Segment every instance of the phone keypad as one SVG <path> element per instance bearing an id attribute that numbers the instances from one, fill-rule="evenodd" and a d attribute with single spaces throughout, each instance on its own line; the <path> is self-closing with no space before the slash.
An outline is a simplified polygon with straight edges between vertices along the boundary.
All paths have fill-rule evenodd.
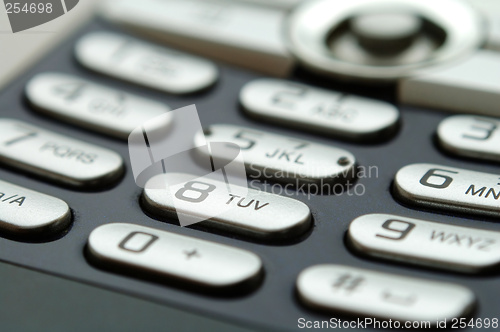
<path id="1" fill-rule="evenodd" d="M 66 202 L 54 197 L 28 189 L 0 180 L 0 231 L 21 238 L 33 239 L 56 234 L 66 229 L 71 224 L 71 213 Z"/>
<path id="2" fill-rule="evenodd" d="M 60 184 L 78 188 L 95 188 L 104 187 L 114 183 L 120 178 L 123 172 L 123 161 L 120 155 L 110 150 L 39 128 L 20 121 L 9 119 L 0 119 L 0 160 L 5 164 Z"/>
<path id="3" fill-rule="evenodd" d="M 214 63 L 207 60 L 163 47 L 155 46 L 146 42 L 117 34 L 104 32 L 97 32 L 85 36 L 76 44 L 76 57 L 81 64 L 95 71 L 137 84 L 171 93 L 178 94 L 192 93 L 207 88 L 215 83 L 218 78 L 218 70 Z"/>
<path id="4" fill-rule="evenodd" d="M 143 194 L 143 202 L 145 207 L 150 213 L 166 218 L 179 218 L 182 226 L 196 222 L 203 221 L 204 225 L 265 240 L 289 240 L 303 233 L 311 227 L 311 214 L 308 206 L 297 200 L 249 188 L 239 187 L 220 181 L 211 179 L 207 176 L 203 177 L 198 177 L 185 174 L 168 173 L 155 176 L 146 184 Z"/>
<path id="5" fill-rule="evenodd" d="M 359 217 L 352 221 L 349 227 L 348 234 L 349 241 L 357 252 L 376 258 L 382 258 L 395 261 L 426 266 L 442 269 L 470 273 L 477 273 L 491 268 L 500 263 L 500 232 L 496 232 L 467 227 L 463 227 L 394 215 L 382 214 L 367 214 Z"/>
<path id="6" fill-rule="evenodd" d="M 0 233 L 31 239 L 66 231 L 65 238 L 18 251 L 15 242 L 3 238 L 0 259 L 71 278 L 217 316 L 238 319 L 286 330 L 295 327 L 297 313 L 313 320 L 326 310 L 335 316 L 345 311 L 360 316 L 388 319 L 432 321 L 472 315 L 476 293 L 481 306 L 472 319 L 494 317 L 496 275 L 482 277 L 440 273 L 439 269 L 468 274 L 495 273 L 499 264 L 498 232 L 454 225 L 492 221 L 499 216 L 500 179 L 497 175 L 432 164 L 409 164 L 423 160 L 455 166 L 460 163 L 496 174 L 491 164 L 448 158 L 447 154 L 498 162 L 497 119 L 471 115 L 445 118 L 439 111 L 409 107 L 405 103 L 468 113 L 498 115 L 498 54 L 483 50 L 456 66 L 399 81 L 400 108 L 382 100 L 397 99 L 390 87 L 355 86 L 340 80 L 327 81 L 309 72 L 317 63 L 298 63 L 288 50 L 282 24 L 297 0 L 247 0 L 222 2 L 190 0 L 105 1 L 105 16 L 139 34 L 165 41 L 167 45 L 290 80 L 267 79 L 260 74 L 223 65 L 220 71 L 212 61 L 121 34 L 107 23 L 96 19 L 76 42 L 70 41 L 30 72 L 30 82 L 24 77 L 5 89 L 3 103 L 12 103 L 24 113 L 4 109 L 9 116 L 25 118 L 35 123 L 47 121 L 25 108 L 123 141 L 111 140 L 82 131 L 74 131 L 77 140 L 13 120 L 0 120 L 0 162 L 11 167 L 0 172 L 41 189 L 51 185 L 15 174 L 16 169 L 70 187 L 64 201 L 0 181 Z M 184 126 L 169 115 L 166 102 L 174 108 L 197 103 L 201 122 L 209 125 L 203 135 L 200 121 Z M 229 300 L 198 297 L 186 291 L 200 288 L 217 292 L 241 287 L 254 294 Z M 126 140 L 132 128 L 136 131 L 129 141 L 130 177 L 117 185 L 125 170 L 119 154 L 87 143 L 86 138 L 99 139 L 126 157 Z M 438 282 L 338 265 L 312 265 L 332 262 L 421 275 L 446 281 Z M 240 161 L 249 176 L 238 178 L 251 189 L 229 182 L 224 172 Z M 448 210 L 453 213 L 434 215 L 435 222 L 405 216 L 425 215 L 424 209 Z M 375 58 L 378 65 L 390 60 L 373 45 L 364 61 Z M 343 36 L 357 51 L 368 30 L 360 34 Z M 94 269 L 89 263 L 100 268 L 157 282 L 143 282 Z M 176 234 L 193 234 L 238 246 L 246 250 Z M 376 176 L 364 176 L 361 165 L 377 168 Z M 320 41 L 336 53 L 331 33 Z M 23 85 L 29 105 L 9 96 L 18 96 Z M 353 182 L 367 190 L 359 195 L 348 186 Z M 75 213 L 75 227 L 71 230 L 69 204 Z M 443 155 L 431 143 L 440 121 L 436 136 Z M 433 268 L 418 270 L 392 262 Z M 80 189 L 104 189 L 92 196 Z M 298 303 L 318 311 L 314 314 L 299 307 Z M 359 97 L 348 93 L 365 94 L 381 100 Z M 357 55 L 346 49 L 345 60 Z M 177 110 L 187 118 L 187 107 Z M 199 221 L 199 227 L 180 228 L 186 226 Z M 484 224 L 487 228 L 496 229 L 496 223 Z M 278 306 L 281 315 L 269 314 Z M 35 200 L 35 208 L 22 210 Z M 171 175 L 171 171 L 196 174 Z M 413 211 L 395 201 L 414 206 Z M 111 224 L 121 220 L 135 224 Z M 346 243 L 343 237 L 350 221 Z M 266 279 L 257 291 L 265 271 Z M 59 69 L 74 74 L 58 74 Z"/>
<path id="7" fill-rule="evenodd" d="M 88 241 L 88 252 L 95 264 L 108 269 L 116 268 L 132 273 L 158 277 L 162 280 L 175 280 L 191 286 L 198 286 L 209 290 L 220 291 L 257 282 L 262 272 L 262 262 L 258 256 L 248 251 L 199 239 L 132 224 L 118 223 L 112 223 L 99 226 L 90 234 Z"/>
<path id="8" fill-rule="evenodd" d="M 475 304 L 475 296 L 468 288 L 454 284 L 413 278 L 340 265 L 325 264 L 312 266 L 301 272 L 297 279 L 297 288 L 300 300 L 309 307 L 346 312 L 366 317 L 406 321 L 430 321 L 432 325 L 443 320 L 450 320 L 454 318 L 463 317 L 470 313 Z"/>
<path id="9" fill-rule="evenodd" d="M 449 117 L 441 122 L 438 128 L 437 135 L 440 145 L 443 149 L 452 154 L 476 159 L 500 162 L 500 121 L 496 118 L 467 115 L 458 115 Z"/>
<path id="10" fill-rule="evenodd" d="M 444 166 L 432 164 L 413 164 L 404 167 L 397 172 L 394 182 L 394 191 L 397 198 L 407 203 L 425 207 L 442 209 L 465 213 L 495 217 L 500 216 L 500 176 L 496 174 L 490 174 Z"/>

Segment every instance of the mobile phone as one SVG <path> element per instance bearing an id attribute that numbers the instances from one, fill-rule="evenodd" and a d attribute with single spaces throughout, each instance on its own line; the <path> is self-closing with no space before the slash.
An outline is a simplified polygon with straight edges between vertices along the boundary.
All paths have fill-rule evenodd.
<path id="1" fill-rule="evenodd" d="M 236 1 L 122 0 L 97 4 L 85 20 L 83 2 L 48 25 L 54 32 L 4 34 L 5 45 L 21 44 L 2 72 L 5 83 L 0 95 L 0 206 L 0 272 L 4 278 L 2 320 L 9 330 L 69 329 L 240 330 L 298 330 L 314 328 L 376 329 L 390 327 L 496 329 L 500 317 L 497 298 L 500 228 L 496 223 L 500 210 L 498 89 L 499 45 L 495 29 L 500 17 L 493 2 L 483 1 L 491 21 L 478 9 L 460 1 L 442 0 L 424 4 L 379 0 L 339 4 L 334 12 L 329 1 Z M 29 39 L 56 38 L 78 16 L 83 23 L 29 66 L 23 56 L 34 48 Z M 441 9 L 449 10 L 463 19 L 458 23 Z"/>

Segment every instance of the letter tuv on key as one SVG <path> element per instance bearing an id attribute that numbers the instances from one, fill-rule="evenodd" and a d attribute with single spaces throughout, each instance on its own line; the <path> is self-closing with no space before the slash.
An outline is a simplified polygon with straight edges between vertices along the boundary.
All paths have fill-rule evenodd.
<path id="1" fill-rule="evenodd" d="M 254 210 L 257 211 L 269 205 L 269 203 L 265 203 L 261 205 L 261 203 L 259 200 L 255 201 L 254 199 L 250 200 L 251 201 L 245 204 L 243 203 L 245 200 L 245 198 L 244 197 L 236 196 L 238 195 L 229 194 L 230 198 L 231 197 L 226 203 L 226 205 L 228 205 L 232 203 L 235 198 L 240 198 L 240 199 L 237 204 L 237 206 L 242 208 L 246 208 L 250 206 L 255 202 L 255 205 Z"/>

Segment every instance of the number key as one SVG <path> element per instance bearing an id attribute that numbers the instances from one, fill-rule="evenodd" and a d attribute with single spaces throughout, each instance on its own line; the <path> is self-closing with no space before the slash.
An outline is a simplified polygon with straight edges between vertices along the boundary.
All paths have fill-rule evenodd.
<path id="1" fill-rule="evenodd" d="M 69 75 L 54 73 L 42 73 L 32 78 L 26 87 L 26 95 L 36 111 L 104 134 L 126 140 L 131 132 L 139 125 L 169 111 L 169 107 L 164 104 L 120 91 Z M 168 128 L 172 119 L 167 114 L 158 124 L 154 130 Z"/>
<path id="2" fill-rule="evenodd" d="M 309 207 L 298 200 L 242 187 L 238 187 L 207 177 L 197 178 L 193 175 L 178 173 L 167 173 L 158 175 L 150 179 L 146 184 L 142 199 L 145 210 L 162 219 L 178 218 L 182 226 L 187 226 L 186 221 L 190 223 L 202 221 L 209 227 L 223 229 L 260 239 L 269 240 L 286 239 L 300 235 L 311 226 L 311 219 Z"/>
<path id="3" fill-rule="evenodd" d="M 256 284 L 263 271 L 261 259 L 256 255 L 248 251 L 228 246 L 138 225 L 121 223 L 111 223 L 102 225 L 93 230 L 88 239 L 88 253 L 92 263 L 107 269 L 116 269 L 120 272 L 132 274 L 134 276 L 154 276 L 159 280 L 180 282 L 189 286 L 190 290 L 200 288 L 217 292 L 230 291 Z"/>
<path id="4" fill-rule="evenodd" d="M 216 67 L 212 62 L 193 56 L 166 48 L 157 46 L 135 39 L 112 33 L 96 32 L 83 37 L 76 45 L 76 58 L 84 66 L 107 75 L 152 88 L 175 94 L 192 93 L 207 88 L 216 82 L 218 76 L 218 72 Z"/>
<path id="5" fill-rule="evenodd" d="M 500 162 L 500 121 L 494 118 L 466 115 L 457 115 L 449 117 L 441 122 L 437 131 L 439 144 L 446 151 L 455 155 L 473 158 Z"/>
<path id="6" fill-rule="evenodd" d="M 396 173 L 394 184 L 394 194 L 401 202 L 431 208 L 437 208 L 459 212 L 496 217 L 500 216 L 500 175 L 491 174 L 431 164 L 413 164 L 404 167 Z"/>
<path id="7" fill-rule="evenodd" d="M 369 141 L 383 138 L 395 132 L 399 118 L 399 112 L 393 105 L 380 101 L 340 93 L 335 91 L 318 89 L 314 87 L 276 79 L 259 79 L 251 82 L 244 86 L 240 93 L 240 102 L 248 115 L 253 117 L 282 125 L 284 124 L 317 133 L 321 133 L 346 139 L 362 141 Z"/>
<path id="8" fill-rule="evenodd" d="M 356 177 L 355 158 L 351 153 L 342 149 L 285 136 L 267 133 L 248 128 L 230 125 L 211 125 L 204 135 L 200 132 L 195 139 L 195 146 L 202 146 L 206 139 L 210 142 L 227 142 L 239 145 L 246 168 L 250 178 L 254 180 L 260 179 L 289 183 L 297 187 L 302 187 L 304 191 L 311 190 L 326 192 L 333 188 L 331 184 L 344 183 Z M 229 162 L 233 159 L 226 155 L 227 151 L 221 150 L 212 150 L 209 156 L 207 150 L 199 149 L 197 152 L 205 157 L 213 158 L 217 160 Z"/>
<path id="9" fill-rule="evenodd" d="M 428 321 L 429 325 L 434 324 L 439 320 L 449 320 L 455 317 L 463 317 L 469 314 L 475 303 L 475 296 L 470 290 L 462 286 L 454 284 L 407 277 L 346 266 L 329 264 L 313 265 L 302 271 L 297 278 L 296 286 L 299 299 L 305 305 L 313 309 L 328 310 L 334 313 L 342 312 L 365 317 L 397 321 Z"/>
<path id="10" fill-rule="evenodd" d="M 91 144 L 51 132 L 16 120 L 6 119 L 0 119 L 0 159 L 2 163 L 32 173 L 61 184 L 82 188 L 94 188 L 108 185 L 118 179 L 123 172 L 123 160 L 117 153 Z"/>
<path id="11" fill-rule="evenodd" d="M 369 214 L 358 217 L 350 223 L 348 234 L 348 239 L 352 248 L 362 254 L 377 258 L 382 258 L 395 261 L 402 261 L 407 263 L 443 269 L 469 273 L 477 273 L 498 265 L 500 261 L 500 233 L 496 232 L 467 227 L 463 227 L 387 214 Z"/>

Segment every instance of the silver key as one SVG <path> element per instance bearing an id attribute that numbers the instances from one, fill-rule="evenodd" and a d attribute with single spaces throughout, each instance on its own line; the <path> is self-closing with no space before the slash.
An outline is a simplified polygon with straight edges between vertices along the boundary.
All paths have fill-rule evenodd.
<path id="1" fill-rule="evenodd" d="M 140 32 L 147 32 L 149 36 L 155 37 L 171 45 L 205 56 L 211 57 L 240 66 L 274 75 L 285 76 L 291 71 L 294 63 L 293 57 L 289 53 L 282 37 L 283 26 L 286 16 L 284 11 L 267 7 L 261 7 L 234 1 L 184 0 L 126 0 L 122 1 L 106 1 L 103 10 L 104 15 L 113 22 L 131 27 Z"/>
<path id="2" fill-rule="evenodd" d="M 122 139 L 127 139 L 129 135 L 137 126 L 170 110 L 167 105 L 100 85 L 69 75 L 54 73 L 42 73 L 32 78 L 26 87 L 26 96 L 35 108 L 40 112 L 64 121 Z M 172 119 L 168 116 L 163 118 L 166 123 L 158 124 L 157 128 L 167 128 Z"/>
<path id="3" fill-rule="evenodd" d="M 244 86 L 240 94 L 240 102 L 248 114 L 254 117 L 315 132 L 338 136 L 344 138 L 359 140 L 367 140 L 380 138 L 395 128 L 399 118 L 399 111 L 393 106 L 385 102 L 354 96 L 346 95 L 338 92 L 325 90 L 277 79 L 260 79 L 251 82 Z"/>
<path id="4" fill-rule="evenodd" d="M 439 108 L 449 111 L 454 111 L 495 116 L 499 116 L 498 107 L 500 100 L 500 54 L 494 51 L 480 50 L 465 60 L 448 68 L 441 68 L 440 70 L 416 77 L 401 80 L 399 84 L 399 100 L 403 103 L 421 106 Z"/>
<path id="5" fill-rule="evenodd" d="M 104 186 L 116 181 L 123 174 L 123 161 L 120 155 L 110 150 L 48 131 L 17 120 L 7 119 L 0 119 L 0 161 L 5 164 L 40 176 L 58 183 L 75 187 L 95 187 Z"/>
<path id="6" fill-rule="evenodd" d="M 432 164 L 413 164 L 404 167 L 397 172 L 394 183 L 394 190 L 397 197 L 404 202 L 431 208 L 436 208 L 472 214 L 496 217 L 500 216 L 500 175 L 479 172 Z"/>
<path id="7" fill-rule="evenodd" d="M 193 286 L 201 286 L 208 289 L 219 290 L 244 284 L 258 279 L 262 271 L 262 262 L 258 256 L 248 251 L 216 243 L 133 224 L 116 223 L 102 225 L 93 230 L 88 239 L 88 251 L 92 258 L 100 265 L 106 268 L 120 268 L 135 274 L 156 275 L 164 279 L 174 279 Z"/>
<path id="8" fill-rule="evenodd" d="M 252 189 L 242 191 L 233 187 L 228 191 L 225 183 L 205 177 L 197 178 L 193 180 L 194 176 L 177 173 L 160 174 L 149 180 L 143 193 L 143 200 L 145 208 L 151 213 L 164 218 L 176 218 L 178 214 L 194 216 L 198 219 L 206 219 L 207 226 L 258 238 L 271 240 L 278 239 L 287 239 L 301 234 L 311 226 L 311 219 L 309 207 L 305 204 L 297 200 Z M 174 184 L 165 189 L 155 184 L 163 183 Z"/>
<path id="9" fill-rule="evenodd" d="M 344 150 L 299 139 L 278 135 L 238 126 L 228 125 L 211 125 L 205 134 L 207 141 L 212 142 L 230 142 L 239 145 L 249 177 L 255 179 L 260 178 L 293 184 L 297 186 L 303 183 L 332 183 L 348 181 L 355 176 L 355 157 L 350 153 Z M 229 157 L 217 152 L 223 150 L 213 150 L 212 157 L 225 162 L 230 162 Z M 203 133 L 199 133 L 196 137 L 196 145 L 201 146 L 204 141 Z M 207 154 L 207 150 L 198 149 L 198 153 Z M 204 154 L 205 158 L 210 157 Z"/>
<path id="10" fill-rule="evenodd" d="M 456 155 L 500 162 L 500 121 L 494 118 L 465 115 L 458 115 L 449 117 L 441 122 L 437 131 L 439 143 L 446 151 Z"/>
<path id="11" fill-rule="evenodd" d="M 297 281 L 297 288 L 299 297 L 304 304 L 310 307 L 338 312 L 345 312 L 366 317 L 388 319 L 399 321 L 429 321 L 433 326 L 438 321 L 464 317 L 471 312 L 475 303 L 475 296 L 469 289 L 454 284 L 407 277 L 345 266 L 329 264 L 311 266 L 299 274 Z"/>
<path id="12" fill-rule="evenodd" d="M 4 232 L 17 236 L 30 238 L 42 236 L 59 232 L 68 227 L 71 221 L 71 214 L 68 205 L 63 201 L 57 198 L 31 190 L 0 180 L 0 229 Z"/>
<path id="13" fill-rule="evenodd" d="M 218 70 L 212 62 L 163 47 L 158 46 L 117 34 L 105 32 L 97 32 L 85 36 L 79 40 L 76 46 L 76 57 L 80 63 L 91 69 L 104 74 L 148 87 L 176 94 L 192 93 L 210 86 L 218 79 Z"/>
<path id="14" fill-rule="evenodd" d="M 496 232 L 467 227 L 462 227 L 417 219 L 385 214 L 369 214 L 357 218 L 351 222 L 348 232 L 348 238 L 353 247 L 359 252 L 376 258 L 381 257 L 386 259 L 426 266 L 463 272 L 476 273 L 500 264 L 500 233 Z"/>

